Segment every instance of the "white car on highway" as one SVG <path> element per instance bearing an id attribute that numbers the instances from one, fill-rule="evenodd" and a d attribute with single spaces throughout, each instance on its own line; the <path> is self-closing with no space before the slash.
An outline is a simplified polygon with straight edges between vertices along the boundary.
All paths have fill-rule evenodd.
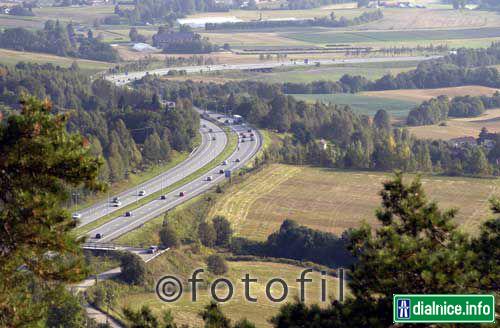
<path id="1" fill-rule="evenodd" d="M 77 220 L 82 218 L 82 214 L 78 213 L 73 213 L 72 215 L 72 219 Z"/>
<path id="2" fill-rule="evenodd" d="M 146 191 L 145 190 L 141 190 L 138 192 L 138 196 L 145 196 L 146 195 Z"/>

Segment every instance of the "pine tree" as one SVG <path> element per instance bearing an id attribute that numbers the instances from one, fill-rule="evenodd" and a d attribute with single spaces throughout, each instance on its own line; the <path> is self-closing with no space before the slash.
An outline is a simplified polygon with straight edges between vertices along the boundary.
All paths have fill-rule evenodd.
<path id="1" fill-rule="evenodd" d="M 143 154 L 144 158 L 150 162 L 151 163 L 157 163 L 158 160 L 162 158 L 162 153 L 161 142 L 160 138 L 156 132 L 155 132 L 151 134 L 150 134 L 144 143 L 144 147 Z"/>
<path id="2" fill-rule="evenodd" d="M 0 326 L 36 326 L 45 315 L 49 303 L 57 307 L 59 293 L 51 293 L 63 283 L 80 280 L 85 275 L 84 262 L 81 253 L 80 244 L 70 232 L 75 225 L 68 212 L 59 206 L 67 199 L 66 186 L 76 187 L 82 185 L 91 190 L 102 189 L 97 180 L 100 162 L 90 155 L 87 140 L 76 134 L 69 135 L 65 129 L 67 117 L 62 115 L 51 115 L 51 105 L 49 101 L 42 102 L 33 98 L 22 99 L 20 114 L 12 114 L 0 126 L 0 243 Z"/>
<path id="3" fill-rule="evenodd" d="M 164 247 L 178 247 L 180 244 L 179 238 L 177 233 L 173 228 L 172 226 L 167 223 L 162 228 L 159 233 L 160 239 Z"/>
<path id="4" fill-rule="evenodd" d="M 216 244 L 215 243 L 217 237 L 216 232 L 213 226 L 205 222 L 201 222 L 198 228 L 198 235 L 200 240 L 203 245 L 208 247 L 212 247 Z"/>
<path id="5" fill-rule="evenodd" d="M 215 243 L 217 246 L 221 246 L 225 247 L 229 246 L 231 239 L 233 231 L 232 230 L 230 222 L 224 217 L 222 216 L 215 216 L 212 220 L 214 228 L 216 232 L 216 239 Z"/>
<path id="6" fill-rule="evenodd" d="M 382 109 L 381 109 L 376 112 L 376 113 L 374 117 L 374 124 L 376 128 L 381 129 L 388 131 L 390 130 L 391 126 L 391 120 L 390 115 L 386 111 Z"/>
<path id="7" fill-rule="evenodd" d="M 491 172 L 490 167 L 486 157 L 483 150 L 480 148 L 475 147 L 472 152 L 472 156 L 470 164 L 470 171 L 472 174 L 479 175 L 487 175 Z"/>
<path id="8" fill-rule="evenodd" d="M 126 307 L 123 311 L 125 317 L 129 322 L 129 328 L 160 328 L 159 322 L 151 310 L 148 306 L 142 306 L 140 310 L 134 311 Z"/>
<path id="9" fill-rule="evenodd" d="M 209 305 L 205 306 L 204 310 L 199 314 L 205 323 L 205 328 L 231 328 L 230 320 L 223 314 L 218 304 L 212 301 Z"/>

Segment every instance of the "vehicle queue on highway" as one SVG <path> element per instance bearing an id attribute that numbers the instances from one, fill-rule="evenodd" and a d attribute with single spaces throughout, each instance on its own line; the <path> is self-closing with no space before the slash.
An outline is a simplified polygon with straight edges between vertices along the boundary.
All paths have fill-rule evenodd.
<path id="1" fill-rule="evenodd" d="M 234 126 L 232 117 L 206 112 L 202 114 L 203 119 L 201 124 L 200 131 L 207 141 L 219 140 L 223 142 L 224 147 L 227 143 L 227 137 L 221 128 L 224 124 L 230 126 L 232 133 L 238 134 L 238 145 L 236 150 L 206 175 L 198 178 L 168 193 L 163 194 L 147 203 L 132 210 L 128 210 L 121 216 L 112 219 L 87 233 L 88 238 L 94 242 L 108 242 L 138 227 L 181 203 L 186 201 L 206 191 L 222 181 L 231 177 L 233 171 L 245 165 L 257 152 L 261 146 L 261 140 L 259 134 L 251 129 L 238 119 L 238 124 Z M 125 206 L 120 196 L 114 196 L 105 203 L 108 208 L 115 209 Z M 203 163 L 202 167 L 208 164 L 223 151 L 213 152 L 207 150 L 202 153 L 204 158 L 199 160 Z M 149 190 L 142 187 L 148 183 L 143 183 L 140 188 L 135 188 L 128 192 L 136 193 L 136 198 L 157 192 L 157 190 Z M 174 178 L 161 187 L 166 188 L 174 183 Z M 79 215 L 81 220 L 81 213 L 74 213 L 74 217 Z M 221 134 L 220 138 L 214 134 Z M 210 147 L 216 147 L 213 143 Z M 126 204 L 134 203 L 130 201 Z"/>

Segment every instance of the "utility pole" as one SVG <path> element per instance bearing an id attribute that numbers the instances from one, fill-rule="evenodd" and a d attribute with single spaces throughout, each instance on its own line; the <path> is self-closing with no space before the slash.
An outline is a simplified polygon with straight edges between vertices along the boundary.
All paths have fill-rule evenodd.
<path id="1" fill-rule="evenodd" d="M 111 184 L 109 180 L 108 184 L 107 197 L 107 215 L 109 215 L 110 199 L 110 188 Z"/>
<path id="2" fill-rule="evenodd" d="M 74 206 L 75 212 L 78 206 L 78 198 L 80 194 L 77 192 L 73 192 L 72 195 L 74 198 Z"/>

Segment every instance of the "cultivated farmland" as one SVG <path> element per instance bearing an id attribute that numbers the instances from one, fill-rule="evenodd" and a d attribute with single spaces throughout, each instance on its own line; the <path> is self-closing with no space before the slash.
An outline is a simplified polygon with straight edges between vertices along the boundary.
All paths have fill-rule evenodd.
<path id="1" fill-rule="evenodd" d="M 468 39 L 475 38 L 487 38 L 500 37 L 500 27 L 490 27 L 492 28 L 444 30 L 422 30 L 400 31 L 377 31 L 357 32 L 319 31 L 314 31 L 298 33 L 286 33 L 285 36 L 292 39 L 319 44 L 340 43 L 375 42 L 388 42 L 409 41 L 426 40 L 424 41 L 435 40 Z"/>
<path id="2" fill-rule="evenodd" d="M 387 173 L 340 171 L 316 168 L 282 165 L 275 164 L 265 169 L 228 192 L 216 205 L 211 214 L 225 215 L 232 223 L 237 235 L 258 240 L 265 240 L 269 234 L 278 229 L 282 221 L 288 218 L 315 229 L 340 234 L 348 228 L 357 227 L 364 221 L 372 225 L 376 225 L 375 210 L 380 204 L 380 198 L 378 194 L 382 187 L 382 183 L 391 176 Z M 456 219 L 463 229 L 475 231 L 481 222 L 491 216 L 487 199 L 496 194 L 500 194 L 498 179 L 483 179 L 440 177 L 426 177 L 422 179 L 424 187 L 430 199 L 437 200 L 442 208 L 459 207 L 459 212 Z M 461 204 L 467 204 L 462 209 Z"/>

